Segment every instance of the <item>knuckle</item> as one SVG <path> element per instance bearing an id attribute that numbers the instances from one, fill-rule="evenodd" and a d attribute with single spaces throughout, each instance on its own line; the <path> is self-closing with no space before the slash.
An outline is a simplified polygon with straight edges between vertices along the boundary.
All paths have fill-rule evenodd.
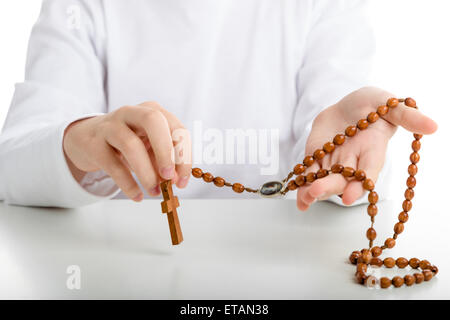
<path id="1" fill-rule="evenodd" d="M 141 104 L 141 106 L 152 108 L 159 110 L 163 109 L 162 108 L 160 104 L 158 102 L 154 101 L 146 101 Z"/>
<path id="2" fill-rule="evenodd" d="M 161 120 L 163 116 L 161 112 L 155 109 L 146 109 L 144 112 L 143 116 L 143 120 L 147 123 L 152 123 L 161 121 Z"/>

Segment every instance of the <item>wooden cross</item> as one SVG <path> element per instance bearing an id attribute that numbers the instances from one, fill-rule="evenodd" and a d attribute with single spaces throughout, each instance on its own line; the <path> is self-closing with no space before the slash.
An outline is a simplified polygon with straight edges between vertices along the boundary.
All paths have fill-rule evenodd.
<path id="1" fill-rule="evenodd" d="M 162 212 L 167 214 L 170 232 L 173 245 L 178 245 L 183 241 L 183 237 L 180 224 L 177 213 L 176 209 L 179 205 L 178 197 L 173 195 L 172 184 L 170 180 L 167 180 L 160 183 L 160 185 L 164 200 L 161 204 Z"/>

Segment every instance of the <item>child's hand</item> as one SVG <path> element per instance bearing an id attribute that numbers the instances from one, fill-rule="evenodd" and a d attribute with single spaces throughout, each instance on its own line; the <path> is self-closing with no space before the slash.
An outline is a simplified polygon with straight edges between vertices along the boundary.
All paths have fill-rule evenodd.
<path id="1" fill-rule="evenodd" d="M 365 170 L 367 176 L 375 182 L 383 166 L 388 142 L 395 132 L 398 125 L 414 133 L 431 134 L 437 130 L 437 124 L 431 119 L 421 114 L 417 109 L 406 107 L 402 102 L 394 109 L 389 111 L 385 116 L 369 126 L 366 130 L 358 131 L 354 137 L 346 138 L 346 142 L 342 145 L 337 147 L 334 152 L 325 156 L 319 163 L 315 162 L 306 172 L 316 171 L 322 167 L 329 170 L 333 164 L 337 163 L 357 169 Z M 385 105 L 386 101 L 394 95 L 377 88 L 362 88 L 345 97 L 336 104 L 322 111 L 314 121 L 311 132 L 306 145 L 306 155 L 312 155 L 315 150 L 321 149 L 324 143 L 332 140 L 336 134 L 343 133 L 348 126 L 356 124 L 359 119 L 365 119 L 370 112 L 376 112 L 378 106 Z M 334 195 L 342 195 L 343 204 L 349 205 L 363 195 L 364 191 L 360 182 L 354 181 L 348 181 L 341 175 L 333 174 L 317 180 L 310 185 L 298 189 L 297 198 L 297 207 L 304 212 L 316 200 L 322 200 Z"/>
<path id="2" fill-rule="evenodd" d="M 181 188 L 186 187 L 191 171 L 191 144 L 188 132 L 175 116 L 154 102 L 150 102 L 135 106 L 126 106 L 108 114 L 81 120 L 73 123 L 66 129 L 63 146 L 67 161 L 74 176 L 79 180 L 85 173 L 102 169 L 109 175 L 129 198 L 138 201 L 142 200 L 143 194 L 133 177 L 131 172 L 135 173 L 141 184 L 149 194 L 155 196 L 160 193 L 159 182 L 163 179 L 171 179 Z M 175 129 L 177 133 L 182 134 L 184 155 L 174 151 L 173 136 Z"/>

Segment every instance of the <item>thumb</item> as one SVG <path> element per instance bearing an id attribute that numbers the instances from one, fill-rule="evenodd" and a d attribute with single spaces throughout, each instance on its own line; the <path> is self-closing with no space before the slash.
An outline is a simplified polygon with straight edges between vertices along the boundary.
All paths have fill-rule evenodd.
<path id="1" fill-rule="evenodd" d="M 436 122 L 423 114 L 415 108 L 411 107 L 408 107 L 402 103 L 399 103 L 397 107 L 393 109 L 390 108 L 389 112 L 383 116 L 384 119 L 394 125 L 402 127 L 411 132 L 421 134 L 432 134 L 437 130 L 438 126 Z"/>

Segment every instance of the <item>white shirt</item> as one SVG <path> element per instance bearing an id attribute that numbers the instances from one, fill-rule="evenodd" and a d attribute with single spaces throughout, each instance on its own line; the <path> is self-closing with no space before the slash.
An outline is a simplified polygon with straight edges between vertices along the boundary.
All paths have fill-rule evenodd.
<path id="1" fill-rule="evenodd" d="M 177 116 L 191 132 L 194 146 L 194 166 L 199 166 L 232 182 L 238 182 L 256 188 L 266 181 L 283 178 L 304 156 L 305 143 L 311 128 L 312 121 L 321 110 L 339 101 L 342 97 L 366 84 L 374 46 L 372 34 L 364 14 L 366 2 L 359 0 L 223 0 L 219 1 L 201 0 L 132 0 L 48 0 L 43 2 L 41 14 L 31 34 L 24 82 L 17 84 L 14 96 L 0 140 L 0 198 L 11 204 L 74 207 L 117 196 L 119 190 L 112 180 L 102 172 L 89 173 L 80 184 L 72 177 L 64 158 L 62 143 L 64 129 L 73 121 L 87 116 L 106 113 L 126 105 L 133 105 L 148 101 L 156 101 Z M 261 175 L 262 163 L 205 163 L 203 155 L 211 132 L 226 134 L 226 129 L 252 130 L 256 132 L 279 132 L 279 170 L 269 175 Z M 237 196 L 228 188 L 219 189 L 192 178 L 189 187 L 175 192 L 181 197 L 219 198 Z M 381 173 L 376 189 L 383 197 L 383 182 L 386 173 Z"/>

